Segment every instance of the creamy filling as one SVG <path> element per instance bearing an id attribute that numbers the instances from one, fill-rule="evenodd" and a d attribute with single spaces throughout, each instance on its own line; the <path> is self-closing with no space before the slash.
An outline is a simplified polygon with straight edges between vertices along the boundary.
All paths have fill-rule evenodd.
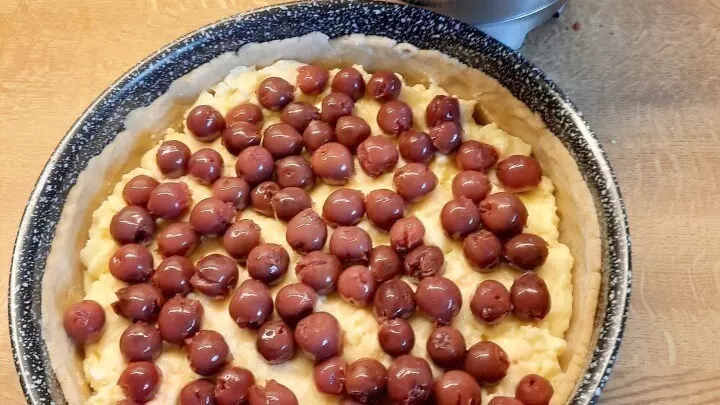
<path id="1" fill-rule="evenodd" d="M 535 270 L 548 286 L 552 303 L 550 312 L 542 321 L 531 324 L 521 322 L 510 315 L 497 325 L 488 326 L 476 321 L 470 310 L 469 303 L 477 285 L 487 279 L 497 280 L 509 289 L 519 272 L 503 262 L 490 273 L 478 273 L 464 258 L 461 242 L 451 240 L 445 235 L 440 222 L 440 213 L 444 204 L 452 198 L 451 183 L 458 170 L 451 156 L 437 154 L 430 166 L 438 178 L 438 186 L 430 195 L 408 207 L 407 216 L 416 215 L 426 227 L 425 243 L 438 246 L 445 253 L 446 269 L 444 275 L 459 286 L 463 297 L 463 307 L 451 324 L 464 335 L 468 347 L 481 340 L 490 340 L 501 346 L 508 354 L 511 364 L 506 377 L 497 385 L 483 388 L 484 404 L 497 395 L 513 396 L 517 382 L 528 373 L 540 374 L 556 386 L 564 375 L 558 359 L 567 345 L 563 338 L 572 314 L 572 294 L 571 273 L 573 259 L 567 247 L 558 241 L 558 218 L 552 181 L 544 176 L 537 189 L 518 195 L 530 213 L 525 231 L 541 236 L 549 245 L 549 255 L 544 265 Z M 116 300 L 115 291 L 127 285 L 109 274 L 108 261 L 118 246 L 108 231 L 112 217 L 126 205 L 121 191 L 128 180 L 141 174 L 166 182 L 155 162 L 156 147 L 146 152 L 139 167 L 124 175 L 111 194 L 94 213 L 87 243 L 80 256 L 87 270 L 84 279 L 86 298 L 97 301 L 105 308 L 107 317 L 106 329 L 100 341 L 86 347 L 84 365 L 85 377 L 94 391 L 87 404 L 112 404 L 125 397 L 116 383 L 126 365 L 117 342 L 130 322 L 115 314 L 109 305 Z M 224 336 L 232 352 L 233 364 L 250 369 L 259 383 L 272 378 L 292 389 L 301 404 L 336 404 L 340 399 L 318 392 L 312 378 L 313 363 L 300 352 L 290 361 L 279 365 L 269 365 L 255 349 L 255 331 L 238 328 L 228 313 L 228 299 L 219 301 L 192 292 L 188 297 L 200 300 L 205 310 L 201 328 L 215 330 Z M 336 293 L 328 297 L 321 297 L 315 310 L 330 312 L 338 319 L 344 330 L 344 357 L 350 362 L 365 357 L 374 357 L 387 366 L 393 361 L 380 347 L 377 336 L 379 326 L 373 316 L 371 307 L 359 308 L 346 303 Z M 294 83 L 299 62 L 281 61 L 257 71 L 254 67 L 237 67 L 221 82 L 199 96 L 195 105 L 209 104 L 224 114 L 237 103 L 249 101 L 258 104 L 254 93 L 260 81 L 273 75 Z M 200 377 L 191 370 L 184 350 L 166 343 L 156 364 L 162 371 L 162 383 L 151 404 L 175 404 L 181 387 Z M 529 145 L 492 124 L 480 127 L 472 118 L 474 101 L 460 100 L 464 140 L 476 140 L 496 146 L 501 158 L 511 155 L 530 155 L 532 151 Z M 284 285 L 298 281 L 293 268 L 299 257 L 286 243 L 284 223 L 246 209 L 237 216 L 253 220 L 261 227 L 263 241 L 283 245 L 291 255 L 290 268 L 282 283 L 271 288 L 273 296 Z M 427 130 L 424 120 L 425 108 L 434 96 L 448 93 L 433 82 L 428 85 L 403 86 L 399 99 L 413 107 L 415 129 Z M 180 140 L 193 151 L 212 146 L 224 158 L 224 176 L 235 176 L 235 158 L 223 147 L 220 139 L 209 144 L 197 141 L 181 124 L 165 131 L 160 140 Z M 417 340 L 411 354 L 427 358 L 436 378 L 443 372 L 428 359 L 425 346 L 433 325 L 424 314 L 417 312 L 410 320 Z M 363 172 L 356 161 L 356 174 L 345 187 L 360 190 L 366 194 L 375 189 L 393 189 L 392 172 L 373 179 Z M 357 101 L 353 114 L 362 117 L 371 126 L 373 134 L 382 134 L 375 119 L 380 105 L 367 97 Z M 217 239 L 203 239 L 202 243 L 189 257 L 194 262 L 211 253 L 226 253 Z M 319 183 L 310 193 L 315 211 L 321 212 L 324 201 L 338 187 Z M 211 187 L 202 185 L 188 175 L 176 180 L 188 183 L 194 203 L 211 196 Z M 370 234 L 374 245 L 389 245 L 388 234 L 373 227 L 366 218 L 358 225 Z M 329 89 L 317 96 L 308 96 L 296 90 L 295 99 L 319 106 Z M 280 113 L 263 110 L 265 127 L 279 122 Z M 491 170 L 492 193 L 504 190 Z M 150 246 L 156 265 L 162 260 L 154 241 Z M 249 276 L 242 265 L 238 285 Z M 414 289 L 417 281 L 404 278 Z M 360 66 L 356 66 L 368 80 L 369 76 Z M 160 221 L 157 228 L 161 229 L 168 224 Z M 397 167 L 404 165 L 401 157 Z"/>

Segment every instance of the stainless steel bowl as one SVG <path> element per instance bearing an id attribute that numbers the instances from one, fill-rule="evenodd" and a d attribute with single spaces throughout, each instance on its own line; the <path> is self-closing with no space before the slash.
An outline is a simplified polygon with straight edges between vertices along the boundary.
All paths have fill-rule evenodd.
<path id="1" fill-rule="evenodd" d="M 406 0 L 407 3 L 418 5 L 437 12 L 448 15 L 473 25 L 504 43 L 514 48 L 519 48 L 528 32 L 561 11 L 566 4 L 568 0 Z"/>

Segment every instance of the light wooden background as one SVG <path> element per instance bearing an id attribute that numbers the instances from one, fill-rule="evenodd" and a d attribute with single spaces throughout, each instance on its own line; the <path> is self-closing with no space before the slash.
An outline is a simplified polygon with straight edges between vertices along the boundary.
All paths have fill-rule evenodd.
<path id="1" fill-rule="evenodd" d="M 720 126 L 720 0 L 573 0 L 563 16 L 533 32 L 522 52 L 554 78 L 584 112 L 603 143 L 617 173 L 627 203 L 633 239 L 635 281 L 629 319 L 620 358 L 601 402 L 605 404 L 720 404 Z M 231 14 L 278 0 L 0 0 L 0 230 L 0 265 L 8 269 L 16 229 L 33 184 L 56 144 L 83 110 L 110 82 L 158 47 L 191 30 Z M 18 404 L 24 401 L 13 367 L 7 335 L 6 312 L 7 271 L 1 272 L 0 285 L 0 404 Z M 570 27 L 579 21 L 579 31 Z"/>

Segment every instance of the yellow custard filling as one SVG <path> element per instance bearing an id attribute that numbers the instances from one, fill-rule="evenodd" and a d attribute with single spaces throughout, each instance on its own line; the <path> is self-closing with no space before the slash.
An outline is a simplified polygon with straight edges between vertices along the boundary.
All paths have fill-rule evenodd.
<path id="1" fill-rule="evenodd" d="M 540 374 L 556 386 L 564 375 L 557 359 L 567 345 L 563 338 L 572 314 L 572 294 L 571 273 L 573 259 L 568 248 L 558 241 L 558 221 L 553 182 L 544 176 L 538 189 L 518 194 L 530 213 L 525 231 L 541 236 L 549 245 L 549 255 L 545 264 L 535 271 L 546 282 L 551 296 L 551 310 L 543 321 L 531 324 L 521 322 L 510 315 L 497 325 L 489 326 L 477 322 L 470 311 L 469 303 L 477 285 L 485 279 L 496 279 L 509 289 L 519 272 L 503 262 L 490 273 L 478 273 L 464 258 L 461 242 L 451 240 L 445 235 L 440 222 L 440 213 L 444 204 L 452 198 L 451 183 L 458 170 L 452 157 L 437 154 L 430 166 L 439 179 L 437 188 L 422 200 L 408 206 L 407 216 L 416 215 L 426 228 L 425 243 L 439 246 L 445 254 L 446 268 L 444 275 L 460 286 L 464 305 L 451 324 L 464 335 L 468 347 L 480 340 L 491 340 L 506 350 L 511 362 L 507 376 L 496 386 L 483 388 L 484 404 L 496 395 L 513 396 L 517 382 L 528 373 Z M 87 404 L 113 404 L 125 397 L 116 383 L 126 364 L 119 347 L 119 338 L 130 322 L 115 314 L 109 305 L 116 300 L 115 291 L 127 285 L 110 275 L 108 264 L 110 257 L 119 246 L 110 235 L 109 228 L 112 217 L 126 205 L 121 191 L 128 180 L 141 174 L 166 182 L 154 160 L 161 140 L 180 140 L 193 151 L 212 146 L 224 159 L 224 176 L 235 176 L 235 158 L 223 147 L 219 138 L 210 144 L 199 142 L 183 126 L 182 131 L 168 128 L 155 147 L 144 154 L 139 167 L 124 175 L 111 194 L 94 213 L 87 243 L 80 256 L 86 268 L 84 280 L 87 299 L 95 300 L 105 308 L 107 319 L 106 329 L 100 341 L 86 347 L 84 364 L 85 376 L 94 392 Z M 255 331 L 238 328 L 228 313 L 229 299 L 218 301 L 192 292 L 189 297 L 200 300 L 205 310 L 201 328 L 221 332 L 231 349 L 234 364 L 251 370 L 259 384 L 271 378 L 292 389 L 301 404 L 336 404 L 340 399 L 318 392 L 312 378 L 313 363 L 300 352 L 290 361 L 279 365 L 269 365 L 255 349 Z M 371 307 L 359 308 L 346 303 L 336 293 L 328 297 L 320 297 L 316 310 L 330 312 L 337 318 L 344 330 L 344 357 L 350 362 L 363 357 L 373 357 L 388 365 L 393 361 L 379 346 L 377 335 L 379 326 L 373 316 Z M 225 113 L 240 102 L 249 101 L 258 104 L 254 93 L 260 81 L 273 75 L 294 83 L 299 62 L 281 61 L 258 70 L 253 67 L 237 67 L 221 82 L 199 96 L 195 105 L 208 104 Z M 184 349 L 166 344 L 155 364 L 162 370 L 162 383 L 151 404 L 176 404 L 179 390 L 187 383 L 200 377 L 191 370 Z M 495 124 L 480 126 L 472 119 L 473 101 L 460 100 L 464 140 L 477 140 L 496 146 L 501 158 L 511 155 L 531 155 L 530 145 L 498 128 Z M 237 216 L 253 220 L 261 227 L 263 241 L 283 245 L 291 255 L 290 268 L 282 283 L 270 289 L 273 295 L 284 285 L 298 281 L 293 270 L 299 255 L 288 246 L 285 237 L 285 224 L 246 209 Z M 437 84 L 404 86 L 399 98 L 413 108 L 415 129 L 427 130 L 424 120 L 425 108 L 433 97 L 447 92 Z M 356 174 L 345 187 L 360 190 L 366 194 L 375 189 L 393 189 L 392 172 L 373 179 L 363 172 L 356 161 Z M 416 341 L 412 354 L 427 358 L 425 345 L 433 324 L 422 314 L 417 312 L 411 319 Z M 367 97 L 357 101 L 353 114 L 362 117 L 371 126 L 373 134 L 382 134 L 375 120 L 380 104 Z M 194 263 L 209 253 L 225 253 L 217 239 L 203 239 L 202 244 L 189 256 Z M 338 187 L 319 183 L 310 193 L 315 211 L 321 212 L 324 201 Z M 211 189 L 188 176 L 175 180 L 188 183 L 194 203 L 211 196 Z M 388 235 L 372 226 L 366 218 L 358 225 L 369 233 L 375 246 L 389 244 Z M 317 96 L 308 96 L 296 90 L 295 99 L 319 106 L 329 89 Z M 265 127 L 279 122 L 280 113 L 263 110 Z M 150 247 L 157 265 L 162 260 L 154 241 Z M 492 170 L 493 192 L 503 191 Z M 241 265 L 238 285 L 249 276 Z M 429 360 L 436 378 L 443 372 Z M 369 76 L 360 66 L 355 66 L 368 80 Z M 414 289 L 416 281 L 407 278 Z M 168 224 L 160 220 L 159 229 Z"/>

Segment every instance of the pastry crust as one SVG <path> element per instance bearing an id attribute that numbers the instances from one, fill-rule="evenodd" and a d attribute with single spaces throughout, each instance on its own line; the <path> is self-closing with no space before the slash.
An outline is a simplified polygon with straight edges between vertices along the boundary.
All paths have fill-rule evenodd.
<path id="1" fill-rule="evenodd" d="M 91 160 L 70 193 L 57 228 L 57 235 L 48 259 L 43 281 L 43 333 L 50 354 L 52 365 L 69 403 L 81 403 L 90 393 L 84 381 L 81 360 L 62 328 L 62 312 L 69 302 L 81 300 L 83 267 L 79 259 L 79 253 L 85 243 L 92 213 L 108 194 L 112 186 L 129 167 L 136 167 L 142 154 L 155 139 L 150 135 L 178 119 L 181 113 L 201 91 L 222 79 L 234 66 L 267 65 L 281 59 L 291 59 L 333 66 L 359 64 L 373 70 L 384 69 L 401 72 L 410 81 L 423 81 L 429 76 L 450 92 L 465 98 L 479 100 L 478 109 L 503 129 L 530 144 L 547 175 L 555 183 L 557 203 L 560 217 L 560 241 L 568 246 L 575 260 L 573 271 L 573 315 L 566 335 L 567 347 L 560 360 L 566 375 L 557 389 L 552 403 L 566 403 L 578 381 L 587 361 L 601 279 L 601 251 L 599 225 L 592 198 L 574 160 L 558 139 L 549 132 L 540 119 L 492 78 L 436 51 L 423 50 L 385 38 L 356 35 L 330 40 L 324 34 L 314 33 L 302 37 L 245 46 L 235 53 L 224 54 L 174 82 L 168 91 L 149 106 L 131 112 L 126 119 L 126 128 L 102 153 Z"/>

